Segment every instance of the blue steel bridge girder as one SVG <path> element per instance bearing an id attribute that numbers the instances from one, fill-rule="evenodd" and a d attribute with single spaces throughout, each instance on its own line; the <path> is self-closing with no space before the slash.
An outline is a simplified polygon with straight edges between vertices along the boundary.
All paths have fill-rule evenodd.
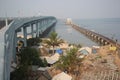
<path id="1" fill-rule="evenodd" d="M 34 31 L 34 27 L 36 27 L 36 32 L 35 32 L 39 38 L 38 33 L 39 35 L 39 31 L 43 31 L 43 33 L 45 29 L 51 27 L 51 25 L 55 24 L 57 21 L 55 17 L 47 16 L 49 17 L 37 17 L 27 18 L 19 19 L 15 19 L 11 26 L 9 27 L 4 36 L 5 40 L 4 55 L 5 53 L 4 61 L 5 65 L 4 63 L 4 80 L 10 80 L 10 71 L 11 61 L 15 61 L 16 59 L 15 60 L 16 56 L 16 51 L 17 41 L 19 40 L 23 40 L 24 44 L 24 47 L 28 46 L 27 45 L 27 34 L 28 36 L 27 31 L 27 27 L 30 27 L 31 29 L 31 33 L 30 33 L 32 36 L 33 38 Z M 17 38 L 17 32 L 20 32 L 21 29 L 23 29 L 23 39 L 21 38 L 22 39 Z"/>
<path id="2" fill-rule="evenodd" d="M 34 34 L 33 33 L 33 24 L 30 24 L 31 30 L 31 34 L 33 39 Z"/>

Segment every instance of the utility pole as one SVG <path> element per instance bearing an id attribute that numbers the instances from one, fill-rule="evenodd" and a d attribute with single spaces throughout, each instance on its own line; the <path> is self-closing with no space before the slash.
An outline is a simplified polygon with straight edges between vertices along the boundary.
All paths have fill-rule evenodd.
<path id="1" fill-rule="evenodd" d="M 6 14 L 5 25 L 6 28 L 8 25 L 7 13 Z"/>

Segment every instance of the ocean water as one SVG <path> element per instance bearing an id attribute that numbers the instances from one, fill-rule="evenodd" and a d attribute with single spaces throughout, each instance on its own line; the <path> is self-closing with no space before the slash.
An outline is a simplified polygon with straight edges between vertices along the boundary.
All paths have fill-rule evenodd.
<path id="1" fill-rule="evenodd" d="M 73 22 L 75 22 L 77 24 L 81 25 L 80 26 L 93 31 L 97 33 L 99 33 L 105 36 L 111 38 L 109 39 L 118 40 L 119 44 L 120 42 L 120 18 L 107 18 L 105 19 L 87 19 L 81 20 L 83 19 L 73 20 Z"/>
<path id="2" fill-rule="evenodd" d="M 58 33 L 59 37 L 63 39 L 72 44 L 81 44 L 83 46 L 89 46 L 98 45 L 96 43 L 92 41 L 82 34 L 74 29 L 70 26 L 65 24 L 63 20 L 58 20 L 58 23 L 56 24 L 55 31 Z"/>
<path id="3" fill-rule="evenodd" d="M 103 35 L 110 38 L 111 39 L 115 40 L 117 39 L 120 44 L 120 18 L 109 18 L 107 19 L 73 19 L 72 21 L 76 24 L 77 24 L 81 27 L 83 27 L 87 29 L 91 30 L 95 32 Z M 64 20 L 58 20 L 58 22 L 55 29 L 56 31 L 62 39 L 64 39 L 70 43 L 79 44 L 83 45 L 84 46 L 88 46 L 99 45 L 87 38 L 87 37 L 73 29 L 71 26 L 65 25 Z"/>

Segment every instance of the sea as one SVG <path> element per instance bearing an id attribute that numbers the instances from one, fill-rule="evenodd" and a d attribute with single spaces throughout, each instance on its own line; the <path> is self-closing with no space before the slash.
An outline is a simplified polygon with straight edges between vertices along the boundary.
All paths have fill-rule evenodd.
<path id="1" fill-rule="evenodd" d="M 75 24 L 79 25 L 79 26 L 90 30 L 103 35 L 111 39 L 119 41 L 117 42 L 120 43 L 120 18 L 105 18 L 103 19 L 72 19 L 72 22 Z M 72 44 L 81 44 L 83 46 L 88 46 L 90 47 L 98 45 L 98 44 L 92 41 L 88 38 L 79 32 L 74 29 L 70 26 L 65 24 L 65 20 L 63 19 L 59 19 L 55 28 L 56 32 L 58 33 L 59 37 L 67 41 Z"/>

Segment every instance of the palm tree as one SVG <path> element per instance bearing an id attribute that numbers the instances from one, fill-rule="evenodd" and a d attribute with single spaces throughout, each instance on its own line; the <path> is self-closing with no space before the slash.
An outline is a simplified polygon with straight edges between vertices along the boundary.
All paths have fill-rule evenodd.
<path id="1" fill-rule="evenodd" d="M 82 63 L 83 59 L 78 58 L 76 52 L 77 54 L 78 49 L 76 48 L 72 48 L 74 49 L 70 49 L 70 50 L 65 53 L 67 53 L 66 56 L 62 55 L 59 60 L 59 63 L 57 63 L 56 67 L 64 71 L 67 71 L 71 73 L 74 73 L 74 70 L 75 72 L 78 66 L 80 70 L 81 61 Z"/>
<path id="2" fill-rule="evenodd" d="M 43 43 L 47 43 L 46 44 L 53 47 L 53 53 L 54 55 L 54 50 L 55 46 L 59 46 L 60 44 L 64 42 L 62 39 L 61 40 L 59 36 L 58 38 L 58 34 L 56 32 L 52 32 L 49 37 L 49 39 L 43 41 Z"/>

